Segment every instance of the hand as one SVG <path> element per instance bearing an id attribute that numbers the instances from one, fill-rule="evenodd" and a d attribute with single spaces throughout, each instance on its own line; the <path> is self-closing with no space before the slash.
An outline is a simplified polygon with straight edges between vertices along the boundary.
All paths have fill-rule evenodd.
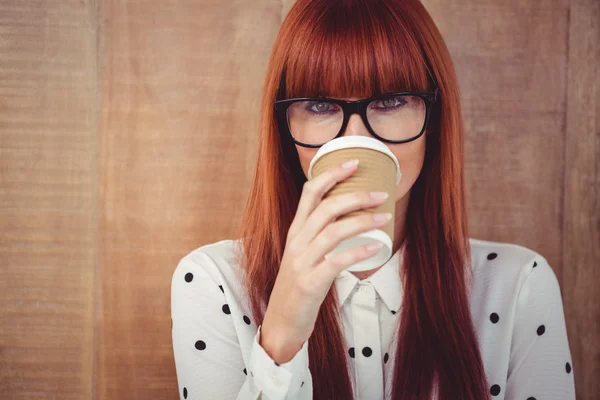
<path id="1" fill-rule="evenodd" d="M 337 221 L 338 217 L 351 211 L 380 206 L 386 199 L 375 199 L 366 191 L 347 193 L 322 200 L 323 196 L 336 184 L 352 175 L 357 169 L 356 165 L 349 168 L 333 167 L 304 184 L 297 211 L 288 233 L 283 256 L 261 329 L 261 345 L 277 363 L 290 361 L 313 332 L 319 310 L 336 276 L 343 270 L 356 263 L 375 255 L 380 248 L 367 249 L 368 245 L 359 246 L 333 255 L 327 260 L 323 257 L 344 240 L 360 233 L 383 227 L 390 219 L 376 220 L 372 217 L 378 214 L 366 213 Z"/>

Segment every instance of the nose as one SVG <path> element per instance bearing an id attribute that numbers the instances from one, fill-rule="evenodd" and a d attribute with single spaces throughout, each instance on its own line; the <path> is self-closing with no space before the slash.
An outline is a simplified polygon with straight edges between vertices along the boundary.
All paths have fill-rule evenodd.
<path id="1" fill-rule="evenodd" d="M 371 135 L 364 123 L 360 115 L 355 113 L 350 116 L 348 123 L 342 136 L 365 136 L 370 137 Z"/>

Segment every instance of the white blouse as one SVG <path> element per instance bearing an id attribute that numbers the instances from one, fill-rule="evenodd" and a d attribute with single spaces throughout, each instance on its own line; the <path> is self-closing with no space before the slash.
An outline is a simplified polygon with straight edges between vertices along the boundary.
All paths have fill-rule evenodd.
<path id="1" fill-rule="evenodd" d="M 233 247 L 238 244 L 237 240 L 227 239 L 195 249 L 181 259 L 173 273 L 171 287 L 172 340 L 180 399 L 256 400 L 312 400 L 312 378 L 309 368 L 308 339 L 291 361 L 277 366 L 259 343 L 261 326 L 257 325 L 251 313 L 248 301 L 241 288 L 241 270 L 234 260 Z M 545 258 L 535 251 L 519 245 L 487 241 L 470 238 L 474 284 L 469 295 L 471 312 L 480 345 L 491 398 L 517 400 L 575 400 L 574 380 L 560 288 L 555 274 Z M 334 281 L 342 311 L 348 361 L 356 400 L 391 400 L 391 382 L 395 357 L 395 329 L 402 301 L 402 288 L 399 271 L 402 260 L 401 247 L 383 267 L 366 279 L 360 280 L 347 270 L 342 271 Z"/>

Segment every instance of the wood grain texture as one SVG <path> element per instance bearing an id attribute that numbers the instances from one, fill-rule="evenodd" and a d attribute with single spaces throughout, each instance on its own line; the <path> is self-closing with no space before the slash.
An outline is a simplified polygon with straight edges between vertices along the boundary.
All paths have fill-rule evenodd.
<path id="1" fill-rule="evenodd" d="M 99 13 L 101 22 L 99 81 L 101 90 L 101 176 L 100 215 L 103 318 L 99 334 L 97 398 L 109 400 L 120 398 L 161 399 L 178 398 L 171 339 L 170 296 L 171 277 L 178 261 L 186 253 L 204 243 L 228 237 L 240 218 L 255 157 L 259 106 L 263 80 L 274 37 L 280 25 L 280 3 L 270 1 L 236 2 L 162 2 L 107 0 L 100 4 Z"/>
<path id="2" fill-rule="evenodd" d="M 588 399 L 597 398 L 600 390 L 600 291 L 598 287 L 600 280 L 600 84 L 600 2 L 593 0 L 571 1 L 570 11 L 568 87 L 566 103 L 566 159 L 564 175 L 564 202 L 562 287 L 568 331 L 573 360 L 573 369 L 578 397 Z"/>
<path id="3" fill-rule="evenodd" d="M 57 2 L 0 0 L 0 399 L 178 399 L 170 329 L 170 279 L 177 262 L 187 251 L 232 236 L 241 215 L 256 158 L 259 107 L 267 63 L 278 28 L 295 1 L 277 0 L 222 2 L 208 1 L 94 0 Z M 471 237 L 521 244 L 544 254 L 557 274 L 562 290 L 578 399 L 596 399 L 600 372 L 600 309 L 598 265 L 600 258 L 600 74 L 600 5 L 597 0 L 422 0 L 448 43 L 458 74 L 465 127 L 465 165 Z"/>
<path id="4" fill-rule="evenodd" d="M 96 87 L 95 19 L 92 6 L 87 2 L 65 0 L 60 2 L 23 1 L 0 1 L 0 398 L 5 400 L 32 399 L 82 399 L 91 397 L 93 381 L 94 282 L 97 250 L 96 209 L 97 200 Z"/>

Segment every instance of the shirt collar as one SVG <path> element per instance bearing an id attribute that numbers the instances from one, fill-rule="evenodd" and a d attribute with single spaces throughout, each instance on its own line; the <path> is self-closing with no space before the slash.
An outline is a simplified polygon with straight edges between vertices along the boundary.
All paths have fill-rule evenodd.
<path id="1" fill-rule="evenodd" d="M 377 293 L 389 309 L 396 312 L 399 310 L 402 298 L 402 286 L 399 272 L 404 256 L 405 240 L 403 244 L 381 268 L 373 274 L 362 281 L 349 271 L 343 270 L 335 277 L 335 282 L 340 309 L 358 282 L 371 283 Z"/>

